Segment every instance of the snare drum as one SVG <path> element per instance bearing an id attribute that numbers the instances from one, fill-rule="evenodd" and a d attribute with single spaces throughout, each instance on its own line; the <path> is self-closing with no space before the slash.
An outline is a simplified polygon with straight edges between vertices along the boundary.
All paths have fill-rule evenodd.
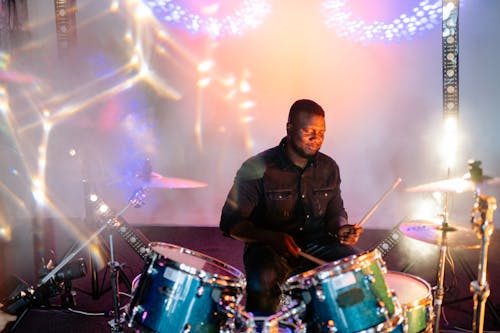
<path id="1" fill-rule="evenodd" d="M 389 289 L 384 277 L 387 270 L 378 250 L 373 250 L 322 265 L 312 270 L 293 276 L 286 281 L 284 292 L 295 298 L 302 298 L 307 305 L 308 318 L 306 323 L 308 332 L 355 332 L 367 330 L 375 332 L 389 332 L 404 324 L 404 318 L 400 305 Z"/>
<path id="2" fill-rule="evenodd" d="M 423 332 L 432 332 L 433 310 L 433 299 L 430 285 L 424 279 L 404 273 L 391 271 L 386 274 L 386 279 L 389 287 L 394 290 L 395 294 L 402 306 L 404 314 L 407 320 L 408 328 L 408 333 Z"/>
<path id="3" fill-rule="evenodd" d="M 232 317 L 234 319 L 234 312 L 243 296 L 243 292 L 246 282 L 243 274 L 235 268 L 213 258 L 191 250 L 169 244 L 156 242 L 149 244 L 151 254 L 135 288 L 128 311 L 129 325 L 146 332 L 173 333 L 184 333 L 195 332 L 218 333 L 226 329 L 230 330 Z"/>

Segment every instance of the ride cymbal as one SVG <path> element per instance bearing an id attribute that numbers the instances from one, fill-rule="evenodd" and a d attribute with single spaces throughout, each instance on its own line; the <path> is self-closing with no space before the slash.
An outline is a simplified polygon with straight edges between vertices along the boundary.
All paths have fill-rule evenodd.
<path id="1" fill-rule="evenodd" d="M 453 193 L 471 192 L 475 191 L 476 185 L 480 187 L 500 186 L 500 177 L 495 177 L 483 176 L 483 181 L 479 183 L 474 183 L 471 179 L 468 173 L 460 178 L 452 178 L 420 185 L 406 189 L 407 192 L 455 192 Z"/>
<path id="2" fill-rule="evenodd" d="M 404 222 L 400 224 L 399 228 L 402 233 L 408 237 L 428 243 L 440 246 L 443 244 L 449 247 L 464 249 L 475 249 L 481 246 L 480 241 L 473 230 L 462 227 L 455 224 L 448 224 L 445 228 L 438 219 L 434 220 L 416 220 Z M 443 232 L 445 236 L 443 239 Z"/>

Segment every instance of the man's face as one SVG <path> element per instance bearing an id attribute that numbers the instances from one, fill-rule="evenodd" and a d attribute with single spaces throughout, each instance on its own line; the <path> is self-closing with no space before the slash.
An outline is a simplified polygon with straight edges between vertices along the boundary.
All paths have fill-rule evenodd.
<path id="1" fill-rule="evenodd" d="M 315 155 L 321 147 L 326 129 L 325 124 L 325 118 L 318 115 L 310 115 L 304 112 L 300 112 L 293 123 L 289 123 L 287 127 L 288 141 L 292 149 L 300 156 L 304 158 L 309 158 Z"/>

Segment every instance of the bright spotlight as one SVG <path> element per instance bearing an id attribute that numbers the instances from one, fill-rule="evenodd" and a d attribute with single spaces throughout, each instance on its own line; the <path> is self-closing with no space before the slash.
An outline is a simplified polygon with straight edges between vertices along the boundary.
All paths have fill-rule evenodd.
<path id="1" fill-rule="evenodd" d="M 452 168 L 456 161 L 456 157 L 458 146 L 459 141 L 458 132 L 458 120 L 456 116 L 452 115 L 447 115 L 444 120 L 443 128 L 444 127 L 441 149 L 443 164 L 448 168 Z"/>
<path id="2" fill-rule="evenodd" d="M 102 204 L 100 205 L 98 210 L 101 215 L 102 215 L 109 211 L 109 207 L 105 204 Z"/>

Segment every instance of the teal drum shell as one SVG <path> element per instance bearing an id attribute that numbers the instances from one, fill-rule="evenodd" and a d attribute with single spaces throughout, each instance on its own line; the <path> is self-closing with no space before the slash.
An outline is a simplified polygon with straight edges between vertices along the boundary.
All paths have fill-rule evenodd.
<path id="1" fill-rule="evenodd" d="M 387 271 L 386 266 L 378 250 L 373 250 L 322 265 L 316 268 L 291 277 L 287 281 L 284 290 L 287 295 L 295 299 L 302 299 L 306 304 L 310 314 L 307 323 L 309 332 L 367 332 L 396 331 L 405 326 L 401 306 L 388 287 L 385 277 Z"/>
<path id="2" fill-rule="evenodd" d="M 149 244 L 151 254 L 142 273 L 134 283 L 133 297 L 127 311 L 130 326 L 142 332 L 175 333 L 187 332 L 218 333 L 225 329 L 230 329 L 237 311 L 238 305 L 241 301 L 246 283 L 244 276 L 239 270 L 219 260 L 203 254 L 171 244 L 157 242 Z"/>

